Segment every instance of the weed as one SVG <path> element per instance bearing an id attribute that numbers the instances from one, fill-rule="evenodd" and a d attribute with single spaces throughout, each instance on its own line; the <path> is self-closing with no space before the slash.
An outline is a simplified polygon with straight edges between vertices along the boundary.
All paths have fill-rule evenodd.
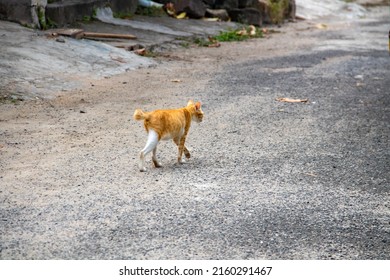
<path id="1" fill-rule="evenodd" d="M 134 14 L 130 12 L 124 12 L 120 11 L 122 12 L 117 12 L 113 14 L 114 18 L 125 19 L 132 19 L 134 16 Z"/>
<path id="2" fill-rule="evenodd" d="M 262 30 L 253 26 L 244 26 L 243 28 L 219 32 L 221 33 L 213 38 L 218 41 L 222 42 L 237 41 L 241 41 L 246 40 L 252 38 L 259 38 L 263 37 L 263 35 Z"/>
<path id="3" fill-rule="evenodd" d="M 56 25 L 58 24 L 49 18 L 47 16 L 46 19 L 47 28 L 51 29 L 52 28 L 57 28 L 58 25 Z"/>
<path id="4" fill-rule="evenodd" d="M 47 26 L 45 16 L 45 9 L 46 8 L 38 6 L 40 7 L 37 7 L 37 11 L 38 19 L 40 27 L 42 30 L 46 30 L 47 28 Z"/>
<path id="5" fill-rule="evenodd" d="M 270 17 L 271 21 L 275 24 L 279 24 L 283 22 L 284 18 L 284 14 L 287 9 L 288 9 L 289 1 L 287 0 L 268 0 Z"/>
<path id="6" fill-rule="evenodd" d="M 91 22 L 92 18 L 91 16 L 85 15 L 84 17 L 83 15 L 82 21 L 85 23 Z"/>
<path id="7" fill-rule="evenodd" d="M 166 16 L 166 15 L 165 11 L 161 8 L 157 7 L 143 7 L 139 5 L 138 4 L 135 14 L 140 15 L 154 17 L 159 17 Z"/>
<path id="8" fill-rule="evenodd" d="M 225 42 L 242 41 L 247 40 L 253 38 L 261 38 L 263 37 L 263 33 L 261 29 L 257 28 L 256 27 L 253 31 L 253 26 L 246 26 L 241 29 L 233 29 L 225 31 L 221 31 L 218 35 L 210 37 L 207 39 L 203 38 L 199 38 L 199 37 L 194 39 L 193 42 L 195 44 L 202 47 L 208 47 L 215 44 L 217 42 Z"/>
<path id="9" fill-rule="evenodd" d="M 204 38 L 200 37 L 197 37 L 193 39 L 193 43 L 198 46 L 201 47 L 207 47 L 211 44 L 210 40 L 208 40 Z"/>
<path id="10" fill-rule="evenodd" d="M 4 96 L 0 96 L 0 104 L 10 104 L 19 105 L 20 103 L 21 102 L 25 100 L 23 98 L 11 95 L 2 95 Z"/>

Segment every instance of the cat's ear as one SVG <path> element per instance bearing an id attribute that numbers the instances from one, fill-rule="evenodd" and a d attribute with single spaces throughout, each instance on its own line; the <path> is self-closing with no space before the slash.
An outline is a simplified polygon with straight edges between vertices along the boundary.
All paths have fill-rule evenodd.
<path id="1" fill-rule="evenodd" d="M 195 105 L 196 110 L 199 111 L 201 107 L 201 103 L 200 102 L 196 102 Z"/>
<path id="2" fill-rule="evenodd" d="M 187 106 L 193 106 L 194 104 L 195 103 L 191 100 L 189 100 L 187 104 Z"/>

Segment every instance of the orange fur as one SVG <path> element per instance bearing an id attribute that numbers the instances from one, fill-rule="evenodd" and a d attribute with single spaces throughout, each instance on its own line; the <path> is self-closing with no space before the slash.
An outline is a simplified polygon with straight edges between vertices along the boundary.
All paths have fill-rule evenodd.
<path id="1" fill-rule="evenodd" d="M 179 150 L 178 161 L 182 163 L 182 157 L 183 151 L 187 158 L 190 158 L 190 153 L 184 144 L 192 121 L 201 122 L 203 118 L 203 113 L 200 102 L 195 103 L 190 100 L 186 107 L 178 109 L 161 110 L 157 110 L 150 112 L 144 112 L 139 109 L 135 110 L 134 115 L 134 120 L 144 120 L 144 127 L 149 134 L 152 129 L 156 134 L 157 132 L 158 141 L 172 139 L 177 145 Z M 155 155 L 157 143 L 152 142 L 150 149 L 148 147 L 149 139 L 146 147 L 141 151 L 140 158 L 141 161 L 140 166 L 140 171 L 145 171 L 144 162 L 144 158 L 149 151 L 153 148 L 153 161 L 156 167 L 162 166 L 158 162 Z"/>

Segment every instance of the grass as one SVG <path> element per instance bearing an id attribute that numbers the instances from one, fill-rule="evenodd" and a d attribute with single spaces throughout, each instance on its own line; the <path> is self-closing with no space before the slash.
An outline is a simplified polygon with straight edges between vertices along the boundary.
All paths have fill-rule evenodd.
<path id="1" fill-rule="evenodd" d="M 246 26 L 241 29 L 233 29 L 225 31 L 221 31 L 218 35 L 212 36 L 207 39 L 205 38 L 194 38 L 193 43 L 201 47 L 208 47 L 216 43 L 217 42 L 227 42 L 242 41 L 254 38 L 261 38 L 263 37 L 263 33 L 261 29 L 257 28 L 255 30 L 255 34 L 253 35 L 249 35 L 250 30 L 250 26 Z M 247 32 L 242 32 L 245 31 Z"/>
<path id="2" fill-rule="evenodd" d="M 132 19 L 134 15 L 135 14 L 133 14 L 129 12 L 124 12 L 120 11 L 122 12 L 117 12 L 113 14 L 114 18 L 125 19 Z"/>
<path id="3" fill-rule="evenodd" d="M 278 24 L 282 23 L 284 19 L 284 15 L 285 11 L 287 11 L 289 5 L 289 1 L 287 0 L 268 0 L 270 18 L 273 24 Z"/>
<path id="4" fill-rule="evenodd" d="M 10 95 L 3 95 L 1 96 L 0 97 L 0 104 L 10 104 L 19 105 L 20 103 L 21 102 L 25 100 L 23 98 Z"/>
<path id="5" fill-rule="evenodd" d="M 159 17 L 166 16 L 166 15 L 165 11 L 161 8 L 155 7 L 143 7 L 139 5 L 138 4 L 135 14 L 140 15 L 152 17 Z"/>
<path id="6" fill-rule="evenodd" d="M 270 16 L 272 23 L 277 24 L 278 24 L 282 23 L 284 19 L 284 15 L 285 11 L 287 11 L 289 5 L 289 1 L 287 0 L 269 0 Z"/>

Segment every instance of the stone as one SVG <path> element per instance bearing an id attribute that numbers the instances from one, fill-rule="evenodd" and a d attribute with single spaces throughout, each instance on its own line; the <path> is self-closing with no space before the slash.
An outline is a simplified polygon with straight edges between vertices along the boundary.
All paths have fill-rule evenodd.
<path id="1" fill-rule="evenodd" d="M 105 7 L 107 4 L 107 0 L 69 0 L 65 2 L 54 2 L 47 4 L 46 9 L 46 18 L 55 23 L 59 27 L 65 26 L 73 23 L 77 21 L 80 21 L 86 16 L 92 17 L 95 8 L 101 7 Z M 134 14 L 137 8 L 138 4 L 138 0 L 112 0 L 108 3 L 110 7 L 114 13 L 118 12 L 125 13 Z"/>
<path id="2" fill-rule="evenodd" d="M 206 7 L 211 8 L 213 8 L 215 4 L 215 1 L 217 0 L 201 0 L 205 3 Z"/>
<path id="3" fill-rule="evenodd" d="M 237 9 L 239 5 L 239 0 L 216 0 L 215 3 L 214 8 L 217 9 L 225 9 L 229 11 L 229 10 L 233 9 Z"/>
<path id="4" fill-rule="evenodd" d="M 234 9 L 228 10 L 229 15 L 232 21 L 233 21 L 245 24 L 257 26 L 262 26 L 262 18 L 261 14 L 257 9 L 251 8 L 245 8 L 243 9 Z"/>
<path id="5" fill-rule="evenodd" d="M 295 0 L 289 0 L 288 10 L 287 8 L 286 12 L 285 17 L 290 20 L 295 21 L 296 19 L 296 4 Z"/>
<path id="6" fill-rule="evenodd" d="M 254 0 L 253 7 L 259 11 L 262 17 L 262 20 L 264 24 L 272 24 L 269 12 L 268 0 Z"/>
<path id="7" fill-rule="evenodd" d="M 173 3 L 177 14 L 184 12 L 186 13 L 188 17 L 198 19 L 196 18 L 201 18 L 205 16 L 206 10 L 206 5 L 204 4 L 202 0 L 174 0 Z"/>
<path id="8" fill-rule="evenodd" d="M 238 8 L 251 8 L 253 5 L 254 0 L 238 0 Z"/>
<path id="9" fill-rule="evenodd" d="M 111 0 L 109 5 L 114 13 L 119 13 L 119 12 L 123 13 L 134 14 L 137 9 L 138 4 L 138 0 Z"/>
<path id="10" fill-rule="evenodd" d="M 39 14 L 42 14 L 41 19 L 45 21 L 44 13 L 44 9 L 47 3 L 47 0 L 0 0 L 0 20 L 7 20 L 16 22 L 32 27 L 36 28 L 41 28 Z"/>
<path id="11" fill-rule="evenodd" d="M 230 18 L 228 12 L 224 9 L 206 9 L 206 16 L 209 17 L 214 18 L 218 18 L 223 21 L 228 21 Z"/>

